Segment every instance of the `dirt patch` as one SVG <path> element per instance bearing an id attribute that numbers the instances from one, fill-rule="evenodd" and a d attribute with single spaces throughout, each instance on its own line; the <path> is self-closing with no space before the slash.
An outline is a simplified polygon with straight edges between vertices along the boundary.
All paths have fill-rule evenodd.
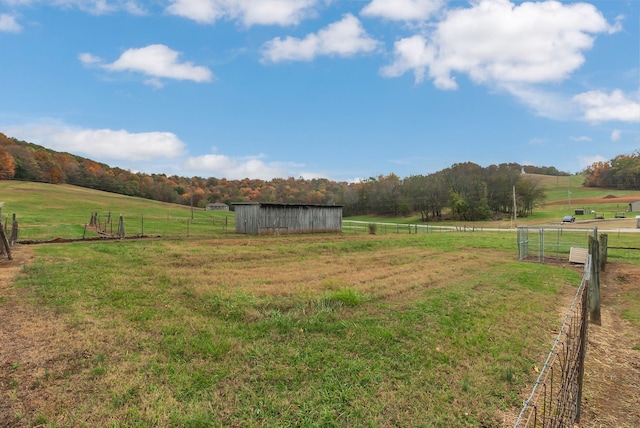
<path id="1" fill-rule="evenodd" d="M 37 305 L 27 304 L 22 294 L 24 290 L 9 286 L 21 272 L 22 267 L 34 258 L 31 247 L 18 245 L 12 249 L 13 260 L 0 259 L 0 427 L 21 427 L 32 426 L 33 421 L 27 421 L 27 415 L 46 414 L 66 404 L 53 394 L 54 388 L 50 388 L 53 384 L 62 385 L 68 382 L 68 373 L 73 373 L 79 367 L 85 364 L 90 355 L 83 347 L 84 343 L 72 334 L 54 313 L 39 311 Z M 77 388 L 67 387 L 67 398 L 82 403 L 82 394 L 89 386 Z M 68 421 L 59 421 L 64 426 L 75 426 Z M 47 420 L 41 419 L 43 427 Z"/>
<path id="2" fill-rule="evenodd" d="M 602 197 L 584 198 L 571 198 L 571 204 L 576 206 L 583 205 L 591 205 L 600 204 L 604 202 L 609 203 L 617 203 L 626 204 L 640 200 L 640 194 L 631 194 L 617 196 L 609 194 Z M 558 201 L 549 201 L 543 205 L 566 205 L 568 201 L 564 200 Z"/>
<path id="3" fill-rule="evenodd" d="M 20 246 L 15 246 L 11 251 L 13 260 L 8 260 L 7 256 L 5 255 L 0 256 L 0 293 L 2 293 L 7 286 L 11 283 L 22 268 L 22 266 L 32 259 L 33 255 L 32 251 L 27 248 Z"/>
<path id="4" fill-rule="evenodd" d="M 640 350 L 636 347 L 640 346 L 640 329 L 621 317 L 625 303 L 622 297 L 625 293 L 640 293 L 640 267 L 610 263 L 607 268 L 601 288 L 601 312 L 602 326 L 590 324 L 588 347 L 585 369 L 583 412 L 581 427 L 640 427 Z"/>

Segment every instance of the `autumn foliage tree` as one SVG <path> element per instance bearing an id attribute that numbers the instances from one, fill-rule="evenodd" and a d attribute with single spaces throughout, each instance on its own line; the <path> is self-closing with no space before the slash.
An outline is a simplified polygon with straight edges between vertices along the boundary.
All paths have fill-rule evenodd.
<path id="1" fill-rule="evenodd" d="M 612 188 L 630 190 L 640 190 L 640 149 L 630 155 L 620 155 L 606 162 L 601 161 L 595 162 L 584 170 L 583 173 L 585 178 L 584 185 L 590 187 Z"/>
<path id="2" fill-rule="evenodd" d="M 0 179 L 10 179 L 14 178 L 15 172 L 15 164 L 13 156 L 7 151 L 5 147 L 0 146 Z"/>

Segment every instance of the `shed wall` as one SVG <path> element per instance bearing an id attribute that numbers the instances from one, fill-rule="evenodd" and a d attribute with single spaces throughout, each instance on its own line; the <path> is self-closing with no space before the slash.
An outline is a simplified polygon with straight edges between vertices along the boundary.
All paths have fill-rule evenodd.
<path id="1" fill-rule="evenodd" d="M 260 206 L 256 203 L 251 205 L 235 205 L 235 213 L 236 233 L 240 233 L 258 235 L 258 218 Z"/>
<path id="2" fill-rule="evenodd" d="M 292 234 L 307 233 L 340 232 L 342 224 L 342 207 L 306 206 L 266 205 L 260 207 L 258 230 L 259 234 L 270 234 L 287 233 Z"/>
<path id="3" fill-rule="evenodd" d="M 268 204 L 235 205 L 236 225 L 236 232 L 250 234 L 291 234 L 341 232 L 342 228 L 342 206 L 320 206 Z"/>

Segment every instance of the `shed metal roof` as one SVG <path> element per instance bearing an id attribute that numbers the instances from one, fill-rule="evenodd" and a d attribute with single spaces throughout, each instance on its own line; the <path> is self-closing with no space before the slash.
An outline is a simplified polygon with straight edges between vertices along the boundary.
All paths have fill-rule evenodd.
<path id="1" fill-rule="evenodd" d="M 254 202 L 233 202 L 232 205 L 257 205 L 264 206 L 287 207 L 312 207 L 335 208 L 342 208 L 342 205 L 337 205 L 315 204 L 293 203 L 276 203 Z"/>

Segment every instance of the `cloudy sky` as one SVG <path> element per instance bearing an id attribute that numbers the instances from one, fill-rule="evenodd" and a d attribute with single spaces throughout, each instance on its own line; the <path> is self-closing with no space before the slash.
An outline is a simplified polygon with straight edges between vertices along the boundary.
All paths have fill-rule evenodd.
<path id="1" fill-rule="evenodd" d="M 575 173 L 593 162 L 640 150 L 640 0 L 569 1 L 453 0 L 0 0 L 0 132 L 56 150 L 69 152 L 134 171 L 225 178 L 324 177 L 342 181 L 393 173 L 401 177 L 431 173 L 456 163 L 471 161 L 484 166 L 506 162 L 555 167 Z"/>

